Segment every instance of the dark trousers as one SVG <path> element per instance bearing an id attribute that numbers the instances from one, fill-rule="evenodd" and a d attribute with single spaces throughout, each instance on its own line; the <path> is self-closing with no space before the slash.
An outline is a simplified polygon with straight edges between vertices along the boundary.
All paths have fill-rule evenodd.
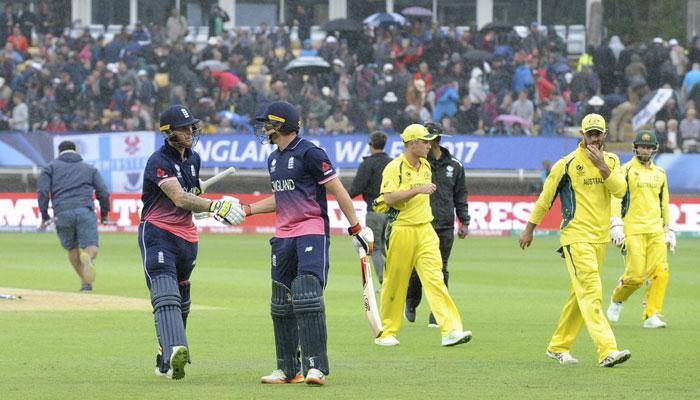
<path id="1" fill-rule="evenodd" d="M 450 228 L 448 229 L 435 229 L 439 239 L 439 245 L 442 261 L 442 270 L 444 277 L 444 281 L 447 287 L 449 278 L 448 265 L 448 261 L 454 241 L 454 230 Z M 421 301 L 422 297 L 422 285 L 418 276 L 415 270 L 413 270 L 409 283 L 407 294 L 406 304 L 408 308 L 417 308 Z"/>

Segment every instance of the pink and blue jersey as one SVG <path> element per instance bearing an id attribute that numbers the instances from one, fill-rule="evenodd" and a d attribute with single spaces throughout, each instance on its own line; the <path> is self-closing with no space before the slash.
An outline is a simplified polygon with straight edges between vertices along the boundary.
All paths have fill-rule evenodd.
<path id="1" fill-rule="evenodd" d="M 160 185 L 168 181 L 177 180 L 185 192 L 196 193 L 200 191 L 199 184 L 200 156 L 190 149 L 185 149 L 185 160 L 182 160 L 178 151 L 166 143 L 149 158 L 144 173 L 142 195 L 143 206 L 141 220 L 146 221 L 155 226 L 192 243 L 198 242 L 198 232 L 192 220 L 192 213 L 187 210 L 177 207 L 164 192 L 160 189 Z"/>
<path id="2" fill-rule="evenodd" d="M 268 169 L 270 174 L 272 190 L 274 194 L 276 203 L 276 230 L 275 237 L 284 238 L 297 237 L 307 235 L 329 235 L 330 231 L 327 210 L 326 190 L 323 185 L 338 176 L 325 151 L 309 141 L 297 136 L 283 151 L 277 150 L 270 154 L 268 161 Z"/>

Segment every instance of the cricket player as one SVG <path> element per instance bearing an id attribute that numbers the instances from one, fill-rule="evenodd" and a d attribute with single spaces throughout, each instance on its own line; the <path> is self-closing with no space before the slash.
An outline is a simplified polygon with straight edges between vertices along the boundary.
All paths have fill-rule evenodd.
<path id="1" fill-rule="evenodd" d="M 619 320 L 623 302 L 645 282 L 649 282 L 645 298 L 645 307 L 643 315 L 643 328 L 663 328 L 667 324 L 658 317 L 661 312 L 669 275 L 669 268 L 667 260 L 667 244 L 671 252 L 675 251 L 676 241 L 675 233 L 669 226 L 669 194 L 666 173 L 661 167 L 655 165 L 652 159 L 659 147 L 658 141 L 654 132 L 645 130 L 637 134 L 633 143 L 636 156 L 621 168 L 628 183 L 628 190 L 622 200 L 612 199 L 611 236 L 614 244 L 622 247 L 625 252 L 625 271 L 613 292 L 607 314 L 609 321 L 613 323 Z"/>
<path id="2" fill-rule="evenodd" d="M 558 195 L 561 199 L 563 220 L 560 229 L 560 252 L 564 258 L 571 281 L 568 299 L 561 314 L 558 325 L 546 351 L 546 355 L 562 364 L 573 364 L 579 361 L 569 353 L 584 323 L 598 351 L 598 362 L 601 367 L 612 367 L 629 359 L 631 353 L 627 350 L 619 350 L 612 330 L 603 313 L 600 273 L 604 257 L 606 244 L 610 241 L 609 229 L 611 195 L 622 198 L 627 188 L 618 157 L 614 154 L 603 151 L 604 140 L 607 134 L 606 122 L 602 116 L 592 113 L 583 118 L 580 132 L 582 139 L 576 150 L 557 161 L 545 181 L 543 189 L 536 203 L 531 217 L 519 239 L 520 246 L 523 250 L 532 243 L 534 229 L 542 220 Z"/>
<path id="3" fill-rule="evenodd" d="M 404 143 L 404 153 L 389 163 L 384 169 L 381 188 L 381 195 L 375 201 L 375 211 L 383 211 L 388 213 L 389 222 L 386 231 L 387 257 L 381 295 L 380 313 L 384 330 L 381 336 L 375 340 L 375 344 L 382 346 L 395 346 L 400 343 L 396 337 L 401 325 L 409 280 L 414 266 L 422 283 L 431 309 L 440 328 L 443 346 L 453 346 L 468 342 L 472 336 L 471 331 L 463 331 L 460 314 L 445 285 L 438 237 L 431 223 L 433 216 L 430 203 L 430 195 L 436 191 L 436 186 L 432 181 L 431 165 L 426 158 L 431 148 L 431 143 L 438 135 L 429 132 L 425 125 L 413 124 L 405 128 L 401 136 Z"/>
<path id="4" fill-rule="evenodd" d="M 98 240 L 97 221 L 94 210 L 93 193 L 100 203 L 100 224 L 108 224 L 107 218 L 110 208 L 108 190 L 98 170 L 83 161 L 74 142 L 65 140 L 58 145 L 59 156 L 42 170 L 37 182 L 38 192 L 38 202 L 42 220 L 39 228 L 43 230 L 55 220 L 56 231 L 62 246 L 68 253 L 69 260 L 82 282 L 80 292 L 90 292 L 96 275 L 93 262 L 98 253 Z M 49 199 L 54 211 L 53 220 L 48 213 Z"/>
<path id="5" fill-rule="evenodd" d="M 185 329 L 190 307 L 190 276 L 195 266 L 198 248 L 198 232 L 192 220 L 192 212 L 211 212 L 224 223 L 234 225 L 242 223 L 245 217 L 241 206 L 233 200 L 213 201 L 196 196 L 201 192 L 199 179 L 200 157 L 192 149 L 199 137 L 198 121 L 185 106 L 172 105 L 163 112 L 160 119 L 160 130 L 165 136 L 165 144 L 150 157 L 145 167 L 142 195 L 143 206 L 138 233 L 138 241 L 141 252 L 146 281 L 150 293 L 160 350 L 156 360 L 156 375 L 172 379 L 182 379 L 185 374 L 184 367 L 189 361 L 189 353 Z"/>
<path id="6" fill-rule="evenodd" d="M 442 263 L 442 269 L 445 285 L 448 286 L 449 277 L 448 262 L 454 240 L 455 213 L 460 222 L 458 233 L 459 239 L 464 239 L 468 234 L 468 226 L 470 222 L 470 217 L 468 213 L 467 190 L 464 168 L 460 162 L 450 154 L 448 149 L 439 144 L 444 131 L 441 125 L 437 123 L 426 123 L 425 125 L 429 132 L 438 136 L 431 143 L 431 149 L 427 158 L 431 166 L 432 176 L 432 181 L 436 186 L 436 191 L 430 195 L 430 203 L 434 218 L 432 224 L 439 238 L 439 247 Z M 410 322 L 414 322 L 416 318 L 416 309 L 421 302 L 422 294 L 422 285 L 415 269 L 411 276 L 408 287 L 405 311 L 405 317 Z M 434 316 L 431 312 L 428 319 L 428 327 L 438 327 Z"/>
<path id="7" fill-rule="evenodd" d="M 243 206 L 246 216 L 276 211 L 276 232 L 271 241 L 271 270 L 272 286 L 271 309 L 278 366 L 271 374 L 260 378 L 264 384 L 305 383 L 312 385 L 324 385 L 328 374 L 326 314 L 323 293 L 328 280 L 330 231 L 327 207 L 326 191 L 333 195 L 350 224 L 349 232 L 352 236 L 355 247 L 372 255 L 373 245 L 373 232 L 359 224 L 352 201 L 339 179 L 335 170 L 324 150 L 299 136 L 300 122 L 297 110 L 288 102 L 276 101 L 269 104 L 263 114 L 256 118 L 262 125 L 256 133 L 262 142 L 275 144 L 277 148 L 267 159 L 273 195 L 255 203 Z"/>

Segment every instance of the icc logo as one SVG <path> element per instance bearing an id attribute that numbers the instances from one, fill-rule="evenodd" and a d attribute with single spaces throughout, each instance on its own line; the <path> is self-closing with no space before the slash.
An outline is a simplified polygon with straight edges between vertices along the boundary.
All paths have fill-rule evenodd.
<path id="1" fill-rule="evenodd" d="M 134 155 L 139 152 L 140 148 L 139 149 L 140 139 L 138 136 L 126 136 L 124 140 L 125 148 L 125 152 L 129 154 L 130 155 Z"/>

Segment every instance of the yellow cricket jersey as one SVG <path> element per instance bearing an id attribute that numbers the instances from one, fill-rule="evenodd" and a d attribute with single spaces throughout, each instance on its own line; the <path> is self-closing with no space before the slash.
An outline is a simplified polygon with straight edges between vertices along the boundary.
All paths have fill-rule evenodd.
<path id="1" fill-rule="evenodd" d="M 381 194 L 403 191 L 426 184 L 432 183 L 432 176 L 430 164 L 426 159 L 421 158 L 419 169 L 413 168 L 403 154 L 398 157 L 387 164 L 383 171 L 382 175 Z M 430 202 L 430 195 L 421 193 L 401 203 L 394 205 L 388 212 L 388 216 L 394 226 L 406 226 L 417 225 L 431 222 L 433 218 Z"/>
<path id="2" fill-rule="evenodd" d="M 610 240 L 609 231 L 611 212 L 611 206 L 610 201 L 611 195 L 621 199 L 625 195 L 627 185 L 621 171 L 619 158 L 613 153 L 604 152 L 605 161 L 612 173 L 607 179 L 603 179 L 598 169 L 588 157 L 581 143 L 576 150 L 559 160 L 554 164 L 537 201 L 530 219 L 531 223 L 539 225 L 545 215 L 551 207 L 557 195 L 560 197 L 562 206 L 562 217 L 560 242 L 562 246 L 580 242 L 595 243 L 604 243 Z"/>
<path id="3" fill-rule="evenodd" d="M 622 200 L 612 198 L 612 215 L 622 217 L 624 222 L 624 233 L 628 235 L 663 232 L 669 221 L 669 194 L 666 174 L 663 168 L 657 166 L 651 161 L 648 167 L 638 160 L 636 156 L 634 158 L 622 166 L 622 172 L 628 184 L 628 189 Z"/>

